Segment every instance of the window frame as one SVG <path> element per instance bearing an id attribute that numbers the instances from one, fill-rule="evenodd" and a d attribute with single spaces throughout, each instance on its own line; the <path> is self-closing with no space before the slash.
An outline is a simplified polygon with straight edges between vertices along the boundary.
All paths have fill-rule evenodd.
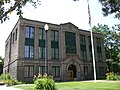
<path id="1" fill-rule="evenodd" d="M 51 58 L 57 60 L 59 59 L 59 32 L 56 30 L 51 30 Z M 54 45 L 54 46 L 53 47 L 53 45 Z"/>
<path id="2" fill-rule="evenodd" d="M 46 48 L 44 47 L 39 47 L 39 52 L 38 50 L 39 54 L 39 58 L 41 59 L 45 59 L 45 52 Z"/>
<path id="3" fill-rule="evenodd" d="M 52 76 L 56 78 L 59 78 L 60 76 L 60 66 L 52 66 Z M 57 72 L 57 70 L 58 70 L 58 71 Z"/>
<path id="4" fill-rule="evenodd" d="M 24 56 L 26 59 L 29 58 L 33 59 L 34 57 L 34 46 L 25 45 L 24 54 Z M 26 51 L 26 49 L 27 49 L 27 50 Z"/>
<path id="5" fill-rule="evenodd" d="M 96 42 L 97 46 L 96 44 L 97 52 L 97 58 L 100 63 L 102 60 L 102 51 L 101 42 L 101 38 L 96 37 L 98 38 L 96 38 Z"/>
<path id="6" fill-rule="evenodd" d="M 34 66 L 24 66 L 24 78 L 33 78 L 34 74 Z M 26 69 L 27 67 L 27 71 Z"/>
<path id="7" fill-rule="evenodd" d="M 35 35 L 35 27 L 33 26 L 26 26 L 25 29 L 25 38 L 34 39 Z"/>
<path id="8" fill-rule="evenodd" d="M 43 75 L 44 75 L 45 71 L 45 66 L 39 66 L 38 69 L 38 74 Z"/>
<path id="9" fill-rule="evenodd" d="M 85 35 L 80 34 L 79 37 L 80 42 L 80 46 L 81 58 L 83 61 L 87 61 L 87 55 L 86 42 Z"/>
<path id="10" fill-rule="evenodd" d="M 93 60 L 92 53 L 92 49 L 91 40 L 91 36 L 88 36 L 89 49 L 89 57 L 91 62 Z"/>
<path id="11" fill-rule="evenodd" d="M 65 44 L 66 54 L 77 54 L 76 40 L 76 33 L 72 32 L 65 31 Z"/>
<path id="12" fill-rule="evenodd" d="M 84 66 L 84 75 L 86 75 L 87 77 L 88 73 L 88 66 Z"/>

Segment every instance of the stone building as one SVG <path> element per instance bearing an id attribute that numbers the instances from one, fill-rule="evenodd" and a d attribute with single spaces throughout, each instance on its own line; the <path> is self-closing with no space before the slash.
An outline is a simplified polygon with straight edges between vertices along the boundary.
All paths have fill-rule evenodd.
<path id="1" fill-rule="evenodd" d="M 12 77 L 18 80 L 23 81 L 29 82 L 33 80 L 33 75 L 37 75 L 38 73 L 43 74 L 45 71 L 45 58 L 47 58 L 47 73 L 53 76 L 55 80 L 61 81 L 78 80 L 84 80 L 93 79 L 93 70 L 92 57 L 92 53 L 90 37 L 90 32 L 85 30 L 80 29 L 76 26 L 71 23 L 70 22 L 58 25 L 59 24 L 54 24 L 50 23 L 31 20 L 23 18 L 20 18 L 14 27 L 12 31 L 8 37 L 6 41 L 5 52 L 4 68 L 3 71 L 5 73 L 9 73 L 13 76 Z M 94 41 L 95 54 L 96 66 L 97 78 L 101 78 L 105 77 L 106 68 L 105 55 L 105 51 L 103 43 L 103 37 L 101 34 L 93 33 Z M 49 29 L 46 34 L 44 27 L 45 23 L 49 25 Z M 46 46 L 47 48 L 47 55 L 46 52 Z M 44 42 L 47 42 L 47 46 L 45 45 L 46 43 Z"/>

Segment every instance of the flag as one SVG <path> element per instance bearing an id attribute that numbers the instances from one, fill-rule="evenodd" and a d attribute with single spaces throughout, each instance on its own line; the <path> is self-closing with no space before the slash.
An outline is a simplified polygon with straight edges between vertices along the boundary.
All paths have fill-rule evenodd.
<path id="1" fill-rule="evenodd" d="M 91 25 L 91 16 L 90 11 L 89 0 L 87 0 L 88 6 L 88 10 L 89 22 L 90 27 Z"/>

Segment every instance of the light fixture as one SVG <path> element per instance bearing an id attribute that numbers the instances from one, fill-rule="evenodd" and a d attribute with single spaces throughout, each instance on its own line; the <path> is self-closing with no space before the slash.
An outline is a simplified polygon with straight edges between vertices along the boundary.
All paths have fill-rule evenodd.
<path id="1" fill-rule="evenodd" d="M 46 32 L 49 28 L 48 23 L 47 25 L 46 23 L 44 27 L 44 28 Z"/>

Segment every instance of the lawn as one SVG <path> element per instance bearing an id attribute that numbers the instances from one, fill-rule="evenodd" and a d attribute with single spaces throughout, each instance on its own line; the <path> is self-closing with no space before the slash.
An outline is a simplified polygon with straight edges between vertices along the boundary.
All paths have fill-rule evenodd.
<path id="1" fill-rule="evenodd" d="M 57 90 L 120 90 L 120 82 L 95 82 L 97 83 L 91 82 L 62 82 L 60 83 L 56 83 Z M 23 90 L 35 90 L 34 87 L 34 85 L 32 84 L 25 84 L 18 86 L 14 86 L 15 88 L 19 88 Z"/>

